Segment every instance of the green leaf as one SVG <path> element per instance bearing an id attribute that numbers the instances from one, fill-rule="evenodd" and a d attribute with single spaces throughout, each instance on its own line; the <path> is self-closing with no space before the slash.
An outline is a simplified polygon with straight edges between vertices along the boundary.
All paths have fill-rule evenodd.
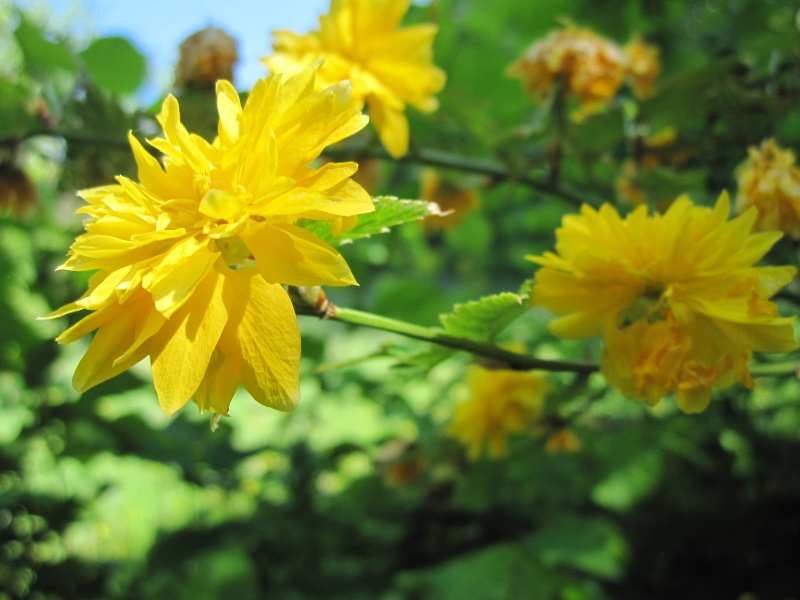
<path id="1" fill-rule="evenodd" d="M 352 229 L 338 236 L 334 236 L 328 223 L 324 221 L 302 221 L 298 224 L 326 242 L 335 245 L 339 245 L 374 235 L 388 232 L 390 228 L 406 223 L 419 220 L 431 215 L 442 215 L 439 206 L 435 203 L 418 200 L 405 200 L 390 196 L 382 196 L 373 198 L 375 206 L 375 211 L 359 216 L 357 225 Z"/>
<path id="2" fill-rule="evenodd" d="M 0 79 L 0 138 L 17 137 L 22 137 L 30 131 L 42 126 L 33 111 L 29 110 L 29 106 L 35 106 L 35 94 L 26 81 L 13 82 Z"/>
<path id="3" fill-rule="evenodd" d="M 14 33 L 18 44 L 22 52 L 27 71 L 34 75 L 53 72 L 55 70 L 62 70 L 72 72 L 77 71 L 77 62 L 74 56 L 63 44 L 49 40 L 45 36 L 42 31 L 24 16 L 19 14 L 19 23 Z"/>
<path id="4" fill-rule="evenodd" d="M 491 546 L 466 554 L 433 568 L 402 573 L 398 578 L 398 584 L 405 597 L 422 598 L 435 598 L 441 600 L 502 600 L 508 598 L 524 598 L 532 600 L 542 600 L 553 597 L 553 583 L 537 561 L 516 544 L 505 543 Z"/>
<path id="5" fill-rule="evenodd" d="M 120 37 L 106 37 L 94 40 L 80 55 L 91 79 L 97 86 L 114 94 L 127 95 L 136 92 L 143 82 L 146 75 L 146 62 L 144 58 L 127 39 Z"/>
<path id="6" fill-rule="evenodd" d="M 613 472 L 606 478 L 596 485 L 592 493 L 593 500 L 605 508 L 621 511 L 625 511 L 631 508 L 636 502 L 650 494 L 661 478 L 663 467 L 663 462 L 659 453 L 655 451 L 644 451 L 632 457 L 629 461 Z"/>
<path id="7" fill-rule="evenodd" d="M 495 295 L 483 297 L 478 300 L 455 305 L 452 313 L 440 315 L 440 320 L 446 331 L 452 335 L 476 340 L 487 341 L 493 338 L 512 322 L 526 312 L 528 308 L 528 290 L 526 285 L 517 293 L 506 292 Z"/>
<path id="8" fill-rule="evenodd" d="M 557 518 L 535 534 L 524 544 L 527 550 L 537 555 L 545 566 L 552 567 L 564 565 L 601 578 L 613 580 L 617 579 L 623 574 L 624 564 L 628 554 L 628 545 L 614 524 L 602 519 L 570 515 L 564 515 Z"/>

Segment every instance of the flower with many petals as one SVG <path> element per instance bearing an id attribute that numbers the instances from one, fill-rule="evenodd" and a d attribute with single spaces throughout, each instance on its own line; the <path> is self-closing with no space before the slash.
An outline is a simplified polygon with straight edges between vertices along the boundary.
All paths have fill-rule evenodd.
<path id="1" fill-rule="evenodd" d="M 120 175 L 117 184 L 86 190 L 79 195 L 89 204 L 77 212 L 89 215 L 85 233 L 77 238 L 62 269 L 95 272 L 83 297 L 50 314 L 52 318 L 87 309 L 90 313 L 59 336 L 59 343 L 68 343 L 97 330 L 74 375 L 73 384 L 81 392 L 113 377 L 149 355 L 157 394 L 164 413 L 173 414 L 191 398 L 204 410 L 225 414 L 240 383 L 258 402 L 282 410 L 292 410 L 299 398 L 299 330 L 291 302 L 282 284 L 301 286 L 355 284 L 348 265 L 337 251 L 297 225 L 298 218 L 328 220 L 337 228 L 374 209 L 370 196 L 349 178 L 358 169 L 355 163 L 330 163 L 315 169 L 309 166 L 326 147 L 364 128 L 367 118 L 349 104 L 349 84 L 345 82 L 315 93 L 315 69 L 309 68 L 288 79 L 276 74 L 257 82 L 244 107 L 229 81 L 217 82 L 218 136 L 211 142 L 188 132 L 181 123 L 178 101 L 169 95 L 158 118 L 165 136 L 147 142 L 164 155 L 163 165 L 131 135 L 130 142 L 138 167 L 138 182 Z"/>
<path id="2" fill-rule="evenodd" d="M 737 212 L 742 212 L 752 206 L 756 207 L 758 211 L 757 227 L 761 229 L 783 231 L 795 239 L 800 239 L 800 170 L 795 164 L 795 154 L 790 150 L 784 150 L 771 138 L 761 144 L 760 148 L 752 147 L 748 149 L 748 158 L 737 167 L 738 191 L 736 206 Z"/>
<path id="3" fill-rule="evenodd" d="M 468 455 L 473 461 L 479 457 L 484 446 L 488 448 L 489 457 L 496 458 L 504 456 L 507 450 L 507 439 L 511 434 L 520 433 L 531 427 L 541 414 L 547 389 L 545 377 L 541 373 L 506 370 L 491 370 L 473 365 L 468 372 L 469 398 L 455 405 L 452 421 L 448 429 L 448 434 L 468 447 Z"/>
<path id="4" fill-rule="evenodd" d="M 725 387 L 736 381 L 752 387 L 747 364 L 753 352 L 784 352 L 798 348 L 792 326 L 794 318 L 781 318 L 770 298 L 795 275 L 794 267 L 754 266 L 781 236 L 780 232 L 750 233 L 757 216 L 755 209 L 729 221 L 730 202 L 724 193 L 712 209 L 695 206 L 684 196 L 675 201 L 665 213 L 650 215 L 643 205 L 623 219 L 610 204 L 597 209 L 584 205 L 579 215 L 566 216 L 557 234 L 556 253 L 528 257 L 543 267 L 537 272 L 531 303 L 563 315 L 549 326 L 560 337 L 575 339 L 603 336 L 605 343 L 600 367 L 608 382 L 629 397 L 643 399 L 652 405 L 672 391 L 684 412 L 699 412 L 708 405 L 714 387 Z"/>
<path id="5" fill-rule="evenodd" d="M 388 152 L 396 159 L 406 154 L 409 141 L 409 130 L 405 110 L 407 104 L 427 113 L 435 111 L 439 104 L 433 95 L 443 88 L 446 74 L 432 63 L 432 44 L 438 28 L 430 23 L 401 28 L 400 23 L 409 7 L 409 0 L 332 0 L 329 14 L 320 17 L 320 30 L 301 35 L 285 30 L 273 32 L 274 54 L 261 59 L 270 70 L 278 72 L 294 72 L 315 61 L 325 60 L 319 72 L 318 86 L 323 87 L 344 80 L 352 82 L 352 105 L 361 109 L 366 103 L 371 121 Z"/>
<path id="6" fill-rule="evenodd" d="M 615 95 L 625 79 L 627 60 L 622 50 L 614 43 L 587 29 L 569 26 L 563 29 L 555 31 L 529 47 L 521 58 L 509 67 L 508 74 L 522 79 L 528 93 L 535 98 L 544 100 L 557 84 L 563 85 L 564 94 L 573 94 L 580 103 L 593 104 L 606 102 Z"/>
<path id="7" fill-rule="evenodd" d="M 658 50 L 637 37 L 623 48 L 591 30 L 569 25 L 563 29 L 552 32 L 529 47 L 521 58 L 509 67 L 508 74 L 522 79 L 528 94 L 540 100 L 545 99 L 557 85 L 562 86 L 562 93 L 574 95 L 579 102 L 589 107 L 600 105 L 613 98 L 627 78 L 637 96 L 642 97 L 649 95 L 652 91 L 654 81 L 659 71 Z"/>

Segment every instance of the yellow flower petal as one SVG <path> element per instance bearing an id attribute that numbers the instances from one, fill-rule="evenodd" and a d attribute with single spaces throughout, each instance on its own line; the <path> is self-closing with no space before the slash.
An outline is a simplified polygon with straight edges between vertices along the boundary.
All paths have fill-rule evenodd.
<path id="1" fill-rule="evenodd" d="M 254 399 L 265 406 L 285 411 L 292 411 L 299 400 L 299 382 L 300 338 L 298 325 L 291 302 L 285 290 L 279 285 L 265 283 L 256 270 L 247 268 L 230 272 L 225 278 L 223 296 L 230 318 L 220 340 L 220 349 L 231 361 L 240 362 L 242 384 Z"/>
<path id="2" fill-rule="evenodd" d="M 151 348 L 151 364 L 155 387 L 164 414 L 171 415 L 184 406 L 195 392 L 203 380 L 210 361 L 228 319 L 228 311 L 222 297 L 224 276 L 212 268 L 209 273 L 200 281 L 190 299 L 177 311 L 152 339 Z"/>
<path id="3" fill-rule="evenodd" d="M 333 248 L 301 228 L 291 225 L 273 225 L 265 224 L 250 229 L 241 234 L 241 238 L 250 250 L 258 263 L 260 272 L 267 283 L 284 283 L 297 286 L 325 285 L 336 286 L 357 284 L 342 256 Z"/>

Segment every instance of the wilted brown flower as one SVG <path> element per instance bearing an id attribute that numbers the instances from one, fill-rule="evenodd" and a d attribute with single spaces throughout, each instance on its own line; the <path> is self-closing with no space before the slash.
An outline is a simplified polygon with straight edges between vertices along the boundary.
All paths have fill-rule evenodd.
<path id="1" fill-rule="evenodd" d="M 187 37 L 180 45 L 180 58 L 176 70 L 176 86 L 182 88 L 189 85 L 204 86 L 213 86 L 218 79 L 233 80 L 233 67 L 238 59 L 237 41 L 220 28 L 208 27 Z"/>

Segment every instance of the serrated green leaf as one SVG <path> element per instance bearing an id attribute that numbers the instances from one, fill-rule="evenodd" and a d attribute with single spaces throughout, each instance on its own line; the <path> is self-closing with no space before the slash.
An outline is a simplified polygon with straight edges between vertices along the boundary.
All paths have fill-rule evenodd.
<path id="1" fill-rule="evenodd" d="M 323 221 L 302 221 L 298 224 L 329 244 L 339 245 L 374 235 L 388 232 L 390 228 L 406 223 L 419 220 L 431 215 L 442 215 L 439 206 L 435 203 L 418 200 L 407 200 L 389 196 L 380 196 L 373 199 L 375 206 L 375 211 L 359 216 L 357 225 L 352 229 L 342 233 L 338 236 L 334 236 L 327 222 Z"/>
<path id="2" fill-rule="evenodd" d="M 475 301 L 455 305 L 452 313 L 440 315 L 440 321 L 449 335 L 483 341 L 492 339 L 513 321 L 522 315 L 528 309 L 527 296 L 527 291 L 524 287 L 520 294 L 508 292 L 481 298 Z"/>
<path id="3" fill-rule="evenodd" d="M 143 82 L 146 75 L 146 62 L 144 58 L 127 39 L 120 37 L 106 37 L 94 40 L 80 55 L 91 79 L 97 86 L 114 94 L 126 95 L 136 92 Z"/>

